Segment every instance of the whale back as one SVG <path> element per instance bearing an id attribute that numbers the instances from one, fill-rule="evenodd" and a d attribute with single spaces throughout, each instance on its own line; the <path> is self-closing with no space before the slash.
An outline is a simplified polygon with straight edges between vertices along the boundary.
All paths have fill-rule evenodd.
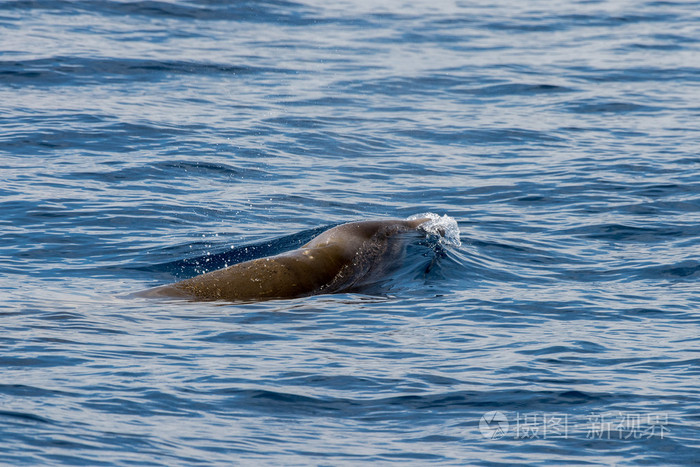
<path id="1" fill-rule="evenodd" d="M 145 297 L 164 297 L 212 300 L 246 301 L 279 298 L 292 298 L 323 293 L 334 293 L 352 290 L 375 281 L 396 265 L 403 255 L 405 246 L 400 235 L 413 230 L 427 219 L 407 220 L 364 221 L 339 225 L 324 232 L 299 249 L 273 256 L 248 261 L 168 285 L 148 290 L 138 294 Z"/>

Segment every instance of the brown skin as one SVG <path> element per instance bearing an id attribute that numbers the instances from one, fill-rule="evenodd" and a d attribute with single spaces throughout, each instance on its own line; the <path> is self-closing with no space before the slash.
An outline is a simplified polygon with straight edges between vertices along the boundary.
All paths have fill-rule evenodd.
<path id="1" fill-rule="evenodd" d="M 293 298 L 317 294 L 343 292 L 376 279 L 389 266 L 398 259 L 401 251 L 392 237 L 414 230 L 429 219 L 423 218 L 414 220 L 385 220 L 348 223 L 329 229 L 298 249 L 278 255 L 244 262 L 175 283 L 144 291 L 136 295 L 151 298 L 180 298 L 194 300 L 254 301 L 278 298 Z"/>

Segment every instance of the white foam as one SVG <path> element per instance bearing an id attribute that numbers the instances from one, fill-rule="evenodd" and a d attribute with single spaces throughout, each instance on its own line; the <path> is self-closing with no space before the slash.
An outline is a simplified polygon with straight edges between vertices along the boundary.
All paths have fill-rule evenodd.
<path id="1" fill-rule="evenodd" d="M 457 247 L 461 246 L 459 227 L 455 219 L 445 214 L 441 217 L 440 215 L 433 213 L 423 213 L 410 216 L 407 220 L 411 220 L 423 218 L 428 218 L 429 220 L 420 225 L 419 228 L 430 234 L 441 237 L 440 241 L 448 245 Z"/>

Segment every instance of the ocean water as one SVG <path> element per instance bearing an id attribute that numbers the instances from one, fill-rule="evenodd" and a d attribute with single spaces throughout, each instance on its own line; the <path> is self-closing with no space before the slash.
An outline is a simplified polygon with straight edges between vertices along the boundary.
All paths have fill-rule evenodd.
<path id="1" fill-rule="evenodd" d="M 697 465 L 700 458 L 700 7 L 699 1 L 430 1 L 2 0 L 0 12 L 0 464 L 7 465 L 508 465 Z M 426 236 L 409 244 L 404 263 L 378 291 L 248 303 L 162 301 L 132 298 L 128 294 L 230 264 L 295 248 L 331 226 L 355 220 L 405 217 L 430 211 L 458 222 L 461 246 Z"/>

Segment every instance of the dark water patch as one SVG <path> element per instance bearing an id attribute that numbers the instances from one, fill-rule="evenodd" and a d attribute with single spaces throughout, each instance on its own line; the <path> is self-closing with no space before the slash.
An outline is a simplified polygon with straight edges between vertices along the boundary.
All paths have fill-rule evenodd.
<path id="1" fill-rule="evenodd" d="M 549 84 L 535 84 L 513 83 L 507 84 L 497 84 L 475 88 L 464 89 L 456 88 L 453 92 L 464 94 L 468 94 L 476 96 L 491 97 L 523 95 L 552 94 L 575 92 L 576 89 L 568 87 Z"/>
<path id="2" fill-rule="evenodd" d="M 101 154 L 107 149 L 112 153 L 123 153 L 132 152 L 137 147 L 143 148 L 147 146 L 154 148 L 160 147 L 175 136 L 181 134 L 180 130 L 161 126 L 157 126 L 141 123 L 115 122 L 103 125 L 92 125 L 87 122 L 83 125 L 76 124 L 72 127 L 62 128 L 50 128 L 40 116 L 11 132 L 6 133 L 2 140 L 3 146 L 12 151 L 15 155 L 40 156 L 53 154 L 57 151 L 75 152 L 80 151 Z M 47 129 L 32 128 L 36 125 Z"/>
<path id="3" fill-rule="evenodd" d="M 37 422 L 45 424 L 51 424 L 55 422 L 45 417 L 40 416 L 32 413 L 26 412 L 12 411 L 4 410 L 0 410 L 0 419 L 4 419 L 6 423 L 7 422 L 19 422 L 23 423 L 32 422 Z"/>
<path id="4" fill-rule="evenodd" d="M 649 400 L 649 398 L 628 394 L 589 393 L 574 390 L 560 391 L 540 391 L 519 389 L 483 392 L 469 391 L 444 392 L 431 394 L 396 396 L 383 398 L 357 399 L 326 397 L 312 397 L 283 392 L 258 390 L 238 391 L 234 400 L 236 406 L 273 412 L 296 413 L 317 417 L 336 416 L 349 417 L 365 420 L 383 417 L 390 413 L 392 419 L 411 417 L 420 412 L 423 417 L 436 417 L 440 413 L 465 411 L 466 410 L 498 408 L 504 411 L 516 411 L 526 409 L 534 411 L 560 410 L 564 407 L 584 407 L 604 400 L 608 403 L 636 403 Z"/>
<path id="5" fill-rule="evenodd" d="M 633 43 L 620 48 L 623 50 L 648 50 L 671 51 L 676 51 L 685 49 L 686 47 L 682 45 L 678 44 L 661 44 L 639 43 Z"/>
<path id="6" fill-rule="evenodd" d="M 545 32 L 553 32 L 562 30 L 566 28 L 565 24 L 552 21 L 548 22 L 533 19 L 531 22 L 526 19 L 520 19 L 522 20 L 510 21 L 506 20 L 485 22 L 482 26 L 485 29 L 495 31 L 504 31 L 520 33 Z"/>
<path id="7" fill-rule="evenodd" d="M 2 134 L 3 140 L 18 130 L 23 130 L 28 131 L 28 127 L 35 131 L 50 130 L 60 127 L 79 129 L 84 129 L 86 125 L 91 127 L 95 125 L 103 124 L 107 125 L 115 123 L 115 118 L 107 114 L 99 114 L 84 112 L 74 112 L 66 111 L 61 113 L 34 112 L 27 114 L 14 116 L 10 118 L 6 116 L 0 116 L 0 121 L 5 130 Z"/>
<path id="8" fill-rule="evenodd" d="M 582 100 L 584 101 L 568 102 L 564 107 L 571 112 L 584 114 L 607 113 L 651 112 L 659 112 L 665 110 L 663 107 L 657 107 L 627 102 L 600 102 L 596 100 L 590 101 Z"/>
<path id="9" fill-rule="evenodd" d="M 406 130 L 400 130 L 395 133 L 413 138 L 447 144 L 474 145 L 510 145 L 515 143 L 519 143 L 527 145 L 537 142 L 541 144 L 554 143 L 559 143 L 563 141 L 562 139 L 553 135 L 531 130 L 520 128 L 484 129 L 471 129 L 467 130 L 454 128 L 456 129 L 437 129 L 430 131 L 424 129 Z"/>
<path id="10" fill-rule="evenodd" d="M 659 34 L 650 34 L 649 38 L 658 41 L 662 41 L 670 43 L 677 43 L 685 46 L 693 44 L 696 44 L 700 42 L 700 38 L 690 35 L 686 35 L 667 33 L 663 33 Z"/>
<path id="11" fill-rule="evenodd" d="M 74 172 L 63 177 L 67 179 L 88 180 L 114 185 L 127 184 L 132 185 L 138 181 L 171 180 L 175 177 L 200 177 L 208 180 L 217 179 L 234 182 L 242 177 L 248 180 L 265 178 L 266 173 L 260 170 L 247 167 L 238 167 L 223 163 L 212 163 L 204 161 L 172 160 L 149 163 L 139 166 L 132 166 L 114 170 L 99 172 Z"/>
<path id="12" fill-rule="evenodd" d="M 588 225 L 564 230 L 560 232 L 562 234 L 616 242 L 629 242 L 650 243 L 667 242 L 667 241 L 684 237 L 696 237 L 700 236 L 700 228 L 692 226 L 678 225 L 660 225 L 636 226 L 612 223 L 613 224 L 600 224 Z"/>
<path id="13" fill-rule="evenodd" d="M 111 413 L 121 415 L 132 415 L 142 418 L 153 416 L 172 416 L 201 417 L 205 413 L 211 411 L 212 407 L 208 404 L 177 396 L 170 393 L 145 389 L 141 391 L 130 391 L 122 396 L 112 395 L 104 395 L 100 398 L 90 397 L 82 403 L 84 407 L 104 413 Z M 110 391 L 114 393 L 118 391 Z"/>
<path id="14" fill-rule="evenodd" d="M 39 368 L 73 366 L 85 364 L 89 360 L 82 358 L 72 357 L 57 355 L 40 355 L 38 356 L 6 356 L 0 357 L 0 365 L 7 369 L 26 368 Z"/>
<path id="15" fill-rule="evenodd" d="M 633 13 L 612 15 L 603 13 L 594 15 L 588 14 L 573 14 L 558 16 L 557 19 L 563 23 L 573 26 L 593 27 L 598 28 L 602 27 L 609 28 L 623 27 L 640 23 L 660 22 L 658 23 L 678 21 L 678 14 L 667 12 L 663 12 L 657 11 L 651 12 L 639 12 Z"/>
<path id="16" fill-rule="evenodd" d="M 631 308 L 622 312 L 625 316 L 639 320 L 646 319 L 658 319 L 662 320 L 671 317 L 675 319 L 682 319 L 687 316 L 679 310 L 673 311 L 667 309 L 655 308 Z"/>
<path id="17" fill-rule="evenodd" d="M 287 377 L 282 377 L 279 382 L 287 386 L 308 387 L 318 388 L 330 390 L 354 391 L 355 390 L 370 390 L 379 392 L 386 391 L 390 391 L 398 384 L 403 383 L 401 381 L 388 378 L 366 377 L 361 377 L 350 375 L 323 375 L 307 374 L 305 375 L 291 375 Z"/>
<path id="18" fill-rule="evenodd" d="M 608 69 L 588 67 L 570 67 L 572 77 L 586 80 L 594 82 L 609 83 L 630 82 L 695 82 L 700 81 L 700 73 L 698 68 L 690 66 L 681 66 L 672 68 L 648 67 L 608 68 Z"/>
<path id="19" fill-rule="evenodd" d="M 62 396 L 67 396 L 72 397 L 77 395 L 68 391 L 64 391 L 56 389 L 47 389 L 39 387 L 20 384 L 0 384 L 0 393 L 7 396 L 30 397 L 46 398 Z"/>
<path id="20" fill-rule="evenodd" d="M 209 335 L 199 338 L 203 341 L 208 342 L 225 343 L 248 344 L 253 344 L 266 341 L 285 339 L 284 337 L 272 334 L 252 333 L 248 331 L 227 331 Z"/>
<path id="21" fill-rule="evenodd" d="M 118 83 L 140 81 L 164 81 L 175 75 L 200 75 L 207 76 L 218 75 L 235 77 L 249 75 L 258 75 L 270 73 L 292 73 L 292 70 L 243 64 L 205 63 L 193 61 L 164 61 L 130 58 L 92 58 L 72 56 L 56 56 L 56 57 L 19 61 L 5 60 L 0 62 L 0 78 L 7 84 L 29 86 L 70 85 L 101 85 L 114 82 Z"/>
<path id="22" fill-rule="evenodd" d="M 673 281 L 686 280 L 694 280 L 700 277 L 700 261 L 691 259 L 687 259 L 674 264 L 662 265 L 640 268 L 635 271 L 635 275 L 643 279 L 658 280 L 669 280 Z"/>
<path id="23" fill-rule="evenodd" d="M 555 274 L 563 279 L 583 283 L 595 283 L 601 281 L 618 281 L 624 283 L 631 283 L 635 281 L 653 281 L 657 283 L 666 285 L 686 281 L 693 281 L 697 277 L 698 269 L 695 260 L 682 260 L 678 263 L 661 265 L 649 265 L 649 261 L 641 260 L 629 260 L 626 265 L 621 267 L 612 267 L 608 269 L 598 269 L 586 267 L 581 267 L 564 270 L 558 270 Z"/>
<path id="24" fill-rule="evenodd" d="M 523 350 L 516 351 L 519 353 L 530 355 L 543 355 L 565 353 L 585 354 L 590 353 L 598 353 L 608 351 L 605 347 L 592 342 L 575 342 L 570 346 L 562 346 L 560 345 L 542 348 Z"/>
<path id="25" fill-rule="evenodd" d="M 323 20 L 313 15 L 314 9 L 300 3 L 280 0 L 225 2 L 211 1 L 194 3 L 157 1 L 127 2 L 120 2 L 108 0 L 75 1 L 69 0 L 7 0 L 0 9 L 10 10 L 44 10 L 57 14 L 68 14 L 89 13 L 103 15 L 133 16 L 137 15 L 149 18 L 162 18 L 182 20 L 266 22 L 301 26 L 315 24 Z"/>
<path id="26" fill-rule="evenodd" d="M 329 124 L 319 119 L 312 119 L 305 117 L 297 117 L 289 116 L 287 117 L 278 117 L 266 120 L 269 124 L 282 126 L 286 128 L 312 129 L 316 129 L 328 127 Z"/>
<path id="27" fill-rule="evenodd" d="M 696 358 L 683 360 L 659 359 L 651 361 L 647 360 L 635 363 L 631 367 L 647 369 L 656 371 L 661 370 L 667 370 L 675 366 L 679 366 L 690 375 L 695 375 L 700 374 L 700 359 Z"/>
<path id="28" fill-rule="evenodd" d="M 490 82 L 499 83 L 499 79 L 486 77 L 478 79 L 472 76 L 461 76 L 462 73 L 439 73 L 407 77 L 394 76 L 373 80 L 357 80 L 339 81 L 334 83 L 334 87 L 351 91 L 364 95 L 372 95 L 405 96 L 410 97 L 418 94 L 435 94 L 462 89 L 469 84 L 481 84 Z"/>
<path id="29" fill-rule="evenodd" d="M 341 107 L 358 105 L 359 103 L 356 99 L 333 96 L 322 97 L 324 98 L 308 99 L 286 101 L 286 103 L 292 106 L 307 107 L 326 106 Z"/>

